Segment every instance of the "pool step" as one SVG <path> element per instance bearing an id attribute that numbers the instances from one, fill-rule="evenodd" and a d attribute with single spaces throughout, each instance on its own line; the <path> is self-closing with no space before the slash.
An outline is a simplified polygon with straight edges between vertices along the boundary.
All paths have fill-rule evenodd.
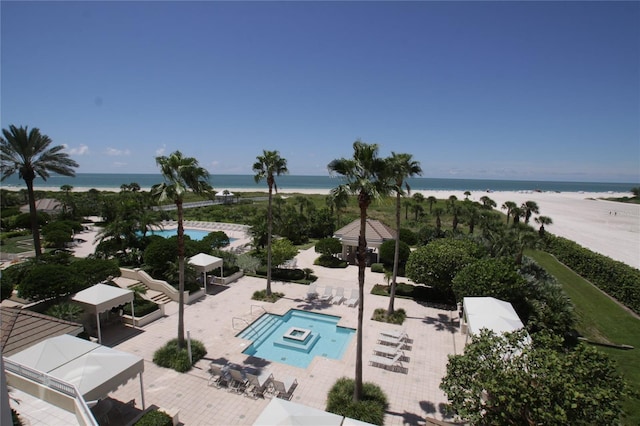
<path id="1" fill-rule="evenodd" d="M 251 324 L 240 333 L 237 336 L 248 340 L 252 340 L 268 336 L 279 326 L 280 318 L 277 316 L 269 314 L 265 314 L 256 321 Z"/>
<path id="2" fill-rule="evenodd" d="M 273 342 L 274 346 L 282 347 L 294 350 L 301 352 L 308 353 L 312 350 L 315 345 L 320 338 L 320 334 L 312 334 L 310 338 L 305 342 L 292 341 L 283 337 Z"/>

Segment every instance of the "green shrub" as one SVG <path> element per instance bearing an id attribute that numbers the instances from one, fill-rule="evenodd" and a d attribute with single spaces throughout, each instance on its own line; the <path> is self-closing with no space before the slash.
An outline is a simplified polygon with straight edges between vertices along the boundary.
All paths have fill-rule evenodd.
<path id="1" fill-rule="evenodd" d="M 280 299 L 280 298 L 285 297 L 283 293 L 276 292 L 272 292 L 271 296 L 267 296 L 266 292 L 266 288 L 265 290 L 260 290 L 253 293 L 252 300 L 265 301 L 273 303 Z"/>
<path id="2" fill-rule="evenodd" d="M 154 353 L 153 362 L 160 367 L 170 368 L 180 372 L 185 372 L 190 370 L 193 365 L 207 353 L 203 343 L 197 340 L 191 340 L 192 363 L 189 359 L 186 345 L 186 341 L 184 349 L 178 349 L 178 343 L 177 339 L 173 339 Z"/>
<path id="3" fill-rule="evenodd" d="M 382 322 L 393 324 L 402 325 L 406 317 L 406 311 L 403 309 L 396 309 L 392 315 L 387 317 L 387 310 L 383 308 L 377 308 L 374 312 L 373 317 L 372 315 L 372 320 Z"/>
<path id="4" fill-rule="evenodd" d="M 331 268 L 345 268 L 348 266 L 347 262 L 336 257 L 329 255 L 322 255 L 314 261 L 314 264 L 320 266 Z"/>
<path id="5" fill-rule="evenodd" d="M 421 285 L 414 285 L 403 283 L 397 283 L 396 288 L 396 297 L 409 298 L 417 301 L 438 304 L 455 307 L 456 303 L 453 293 L 443 292 L 435 288 Z M 390 286 L 376 284 L 372 289 L 371 294 L 385 296 L 389 296 Z"/>
<path id="6" fill-rule="evenodd" d="M 136 294 L 134 297 L 134 312 L 136 317 L 142 317 L 146 315 L 159 309 L 158 304 L 152 301 L 145 299 L 140 296 Z M 122 306 L 123 312 L 128 315 L 132 315 L 131 309 L 131 305 L 132 304 L 128 303 Z"/>
<path id="7" fill-rule="evenodd" d="M 137 426 L 172 426 L 172 418 L 167 414 L 163 412 L 156 410 L 151 410 L 144 414 L 134 425 Z"/>
<path id="8" fill-rule="evenodd" d="M 363 392 L 362 399 L 357 402 L 353 402 L 353 395 L 355 383 L 353 379 L 343 377 L 338 379 L 329 392 L 327 402 L 326 411 L 358 420 L 378 425 L 382 425 L 384 421 L 384 415 L 388 405 L 387 397 L 379 386 L 369 382 L 363 383 Z"/>
<path id="9" fill-rule="evenodd" d="M 380 263 L 373 263 L 371 266 L 371 272 L 385 273 L 384 272 L 384 264 Z"/>

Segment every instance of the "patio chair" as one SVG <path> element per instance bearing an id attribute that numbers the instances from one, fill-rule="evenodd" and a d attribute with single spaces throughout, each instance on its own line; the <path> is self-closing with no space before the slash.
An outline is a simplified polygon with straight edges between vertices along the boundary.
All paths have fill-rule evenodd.
<path id="1" fill-rule="evenodd" d="M 208 381 L 208 386 L 214 386 L 219 388 L 228 384 L 227 372 L 223 371 L 222 367 L 212 362 L 209 367 L 209 371 L 210 377 Z"/>
<path id="2" fill-rule="evenodd" d="M 336 305 L 337 305 L 341 304 L 344 299 L 345 301 L 344 292 L 344 288 L 340 287 L 339 286 L 336 290 L 336 293 L 332 300 L 332 303 Z"/>
<path id="3" fill-rule="evenodd" d="M 319 297 L 320 302 L 321 301 L 327 302 L 331 301 L 333 294 L 333 287 L 331 286 L 327 286 L 326 285 L 324 293 Z"/>
<path id="4" fill-rule="evenodd" d="M 380 333 L 381 335 L 388 336 L 395 339 L 403 338 L 408 339 L 408 335 L 404 329 L 402 330 L 387 330 L 383 331 Z"/>
<path id="5" fill-rule="evenodd" d="M 358 304 L 359 300 L 359 289 L 352 289 L 350 298 L 345 301 L 345 304 L 350 307 L 354 307 Z"/>
<path id="6" fill-rule="evenodd" d="M 376 345 L 373 350 L 374 355 L 387 357 L 388 358 L 393 358 L 399 354 L 401 355 L 400 359 L 407 359 L 401 347 L 400 346 Z"/>
<path id="7" fill-rule="evenodd" d="M 246 372 L 247 384 L 245 391 L 245 395 L 256 399 L 259 397 L 264 397 L 265 392 L 271 383 L 273 379 L 273 374 L 269 374 L 266 379 L 260 384 L 260 377 L 251 373 Z"/>
<path id="8" fill-rule="evenodd" d="M 306 296 L 307 300 L 311 300 L 316 298 L 318 296 L 317 289 L 316 291 L 317 286 L 316 283 L 311 283 L 308 287 Z"/>
<path id="9" fill-rule="evenodd" d="M 291 400 L 293 392 L 297 386 L 297 379 L 288 377 L 283 380 L 284 381 L 280 381 L 273 379 L 272 382 L 273 386 L 275 395 L 279 398 L 287 400 Z"/>
<path id="10" fill-rule="evenodd" d="M 401 334 L 397 337 L 392 337 L 381 333 L 378 337 L 378 343 L 380 343 L 391 346 L 403 347 L 407 343 L 408 337 L 405 332 Z"/>
<path id="11" fill-rule="evenodd" d="M 369 360 L 370 365 L 382 368 L 393 371 L 401 371 L 406 369 L 403 366 L 401 361 L 402 353 L 398 353 L 392 358 L 390 358 L 383 356 L 372 355 Z"/>
<path id="12" fill-rule="evenodd" d="M 228 372 L 230 377 L 229 388 L 229 392 L 243 393 L 247 385 L 247 380 L 245 377 L 243 372 L 239 370 L 233 368 L 229 368 Z"/>

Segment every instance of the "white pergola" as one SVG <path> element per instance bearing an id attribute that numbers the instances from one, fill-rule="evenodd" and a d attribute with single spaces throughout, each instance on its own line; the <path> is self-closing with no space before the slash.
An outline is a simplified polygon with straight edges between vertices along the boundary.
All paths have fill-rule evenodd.
<path id="1" fill-rule="evenodd" d="M 75 386 L 87 402 L 100 400 L 139 374 L 142 406 L 145 408 L 142 374 L 144 370 L 144 360 L 140 357 L 68 335 L 61 335 L 44 340 L 30 347 L 7 358 L 10 360 Z"/>
<path id="2" fill-rule="evenodd" d="M 221 267 L 221 272 L 223 269 L 223 259 L 204 253 L 200 253 L 188 259 L 188 263 L 194 266 L 198 272 L 204 274 L 204 287 L 206 292 L 207 278 L 207 272 Z"/>
<path id="3" fill-rule="evenodd" d="M 133 305 L 134 297 L 134 291 L 105 284 L 98 284 L 77 293 L 71 299 L 84 306 L 87 311 L 95 314 L 97 323 L 98 335 L 98 342 L 102 343 L 101 338 L 100 313 L 107 311 L 115 307 L 120 306 L 126 303 L 131 303 L 132 318 L 135 318 Z M 135 328 L 135 321 L 131 321 L 134 328 Z"/>

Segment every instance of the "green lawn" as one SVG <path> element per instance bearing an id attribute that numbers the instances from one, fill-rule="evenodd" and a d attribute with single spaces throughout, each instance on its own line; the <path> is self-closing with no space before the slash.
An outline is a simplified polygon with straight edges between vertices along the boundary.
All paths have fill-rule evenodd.
<path id="1" fill-rule="evenodd" d="M 552 256 L 547 253 L 539 251 L 530 251 L 526 254 L 533 258 L 551 274 L 555 276 L 573 303 L 578 320 L 576 328 L 578 332 L 589 340 L 620 345 L 629 345 L 635 348 L 630 350 L 619 349 L 602 346 L 597 347 L 616 361 L 619 369 L 636 395 L 627 399 L 624 404 L 625 417 L 623 419 L 624 424 L 635 425 L 640 424 L 640 361 L 640 320 L 587 281 L 559 262 Z"/>
<path id="2" fill-rule="evenodd" d="M 1 251 L 7 253 L 12 253 L 16 254 L 26 252 L 33 250 L 33 238 L 30 233 L 29 235 L 10 238 L 4 239 L 1 247 Z"/>

